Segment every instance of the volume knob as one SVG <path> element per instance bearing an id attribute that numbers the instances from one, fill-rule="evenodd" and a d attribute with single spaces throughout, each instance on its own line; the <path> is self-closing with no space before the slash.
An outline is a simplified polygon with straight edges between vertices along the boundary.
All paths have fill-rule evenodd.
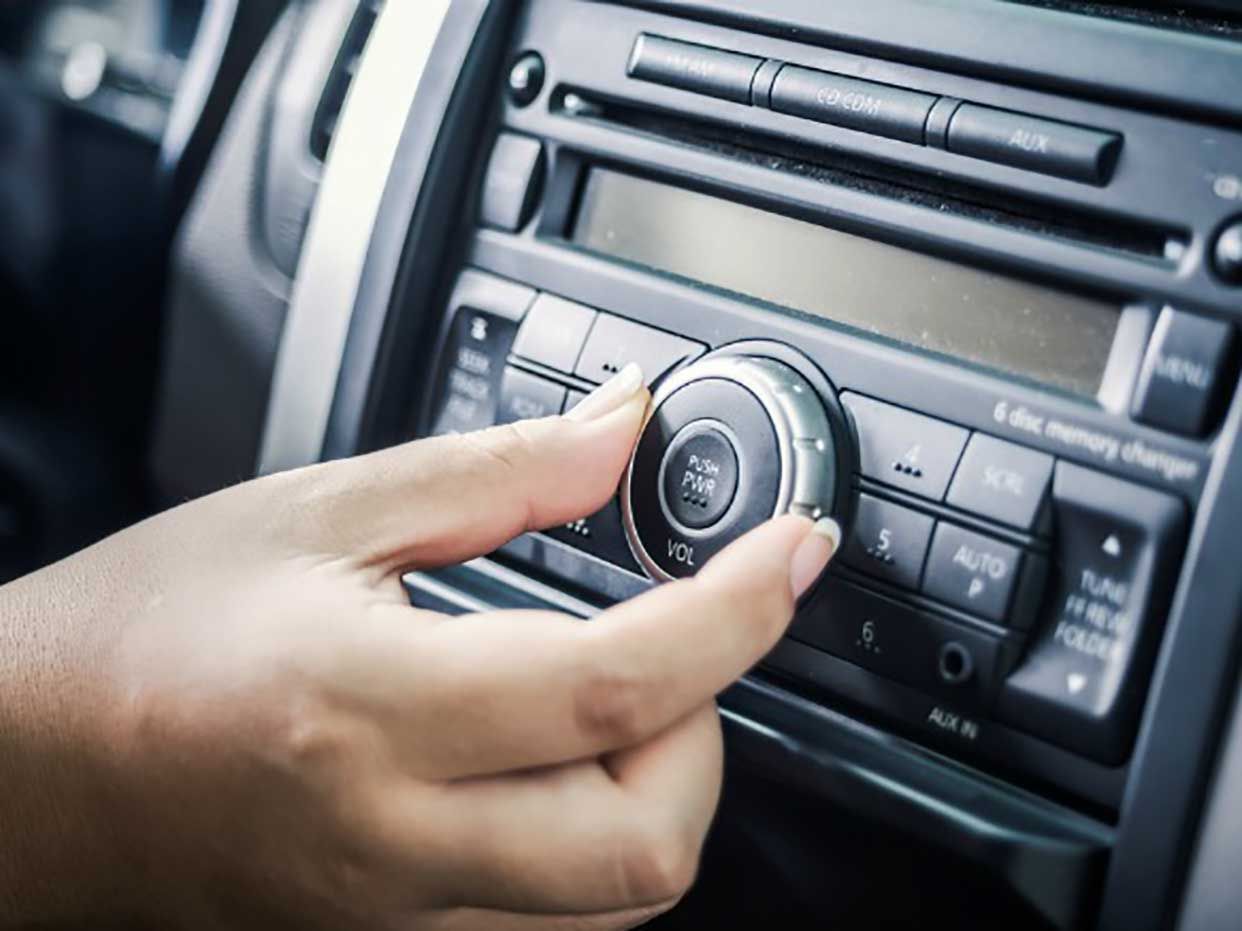
<path id="1" fill-rule="evenodd" d="M 841 518 L 845 510 L 854 446 L 846 418 L 830 383 L 809 360 L 784 345 L 763 343 L 743 343 L 715 352 L 671 375 L 655 392 L 651 414 L 634 451 L 622 487 L 622 514 L 628 541 L 637 560 L 654 580 L 664 581 L 691 575 L 722 548 L 763 521 L 788 512 L 814 518 L 829 515 Z"/>

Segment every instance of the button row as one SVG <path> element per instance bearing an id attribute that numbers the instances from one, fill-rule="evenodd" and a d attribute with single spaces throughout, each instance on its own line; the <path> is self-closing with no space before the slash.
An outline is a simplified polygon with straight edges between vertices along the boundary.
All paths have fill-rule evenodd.
<path id="1" fill-rule="evenodd" d="M 1106 185 L 1116 163 L 1123 139 L 1116 133 L 983 106 L 946 97 L 752 56 L 644 34 L 638 37 L 629 60 L 628 73 L 633 78 L 732 101 L 918 145 L 928 145 L 971 157 L 1095 185 Z"/>
<path id="2" fill-rule="evenodd" d="M 1015 605 L 1015 594 L 1018 590 L 1039 591 L 1045 570 L 1045 561 L 1016 547 L 947 522 L 936 522 L 930 516 L 863 493 L 858 499 L 853 532 L 843 554 L 844 563 L 860 571 L 907 589 L 914 590 L 966 612 L 994 621 L 1024 628 L 1032 618 L 1033 606 L 1028 598 Z"/>
<path id="3" fill-rule="evenodd" d="M 841 399 L 854 420 L 859 438 L 861 471 L 864 476 L 932 501 L 945 502 L 970 513 L 1026 532 L 1045 533 L 1048 526 L 1048 494 L 1054 462 L 1051 456 L 946 423 L 856 394 L 844 394 Z"/>
<path id="4" fill-rule="evenodd" d="M 594 383 L 602 383 L 631 362 L 638 362 L 649 384 L 682 362 L 702 354 L 706 347 L 690 340 L 630 321 L 548 294 L 540 294 L 527 314 L 512 348 L 515 355 L 557 371 L 573 375 Z"/>

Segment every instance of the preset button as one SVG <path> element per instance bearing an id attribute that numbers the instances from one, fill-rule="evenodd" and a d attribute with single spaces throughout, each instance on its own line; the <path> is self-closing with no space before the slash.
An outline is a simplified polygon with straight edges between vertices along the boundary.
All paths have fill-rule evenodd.
<path id="1" fill-rule="evenodd" d="M 859 441 L 861 470 L 865 476 L 936 501 L 942 501 L 968 437 L 967 430 L 859 395 L 843 393 L 841 400 L 855 420 Z"/>
<path id="2" fill-rule="evenodd" d="M 682 361 L 700 355 L 704 349 L 702 345 L 672 334 L 606 314 L 601 313 L 591 331 L 575 368 L 575 374 L 596 383 L 602 383 L 620 371 L 628 363 L 636 361 L 641 367 L 649 384 Z"/>
<path id="3" fill-rule="evenodd" d="M 859 498 L 852 533 L 843 555 L 846 564 L 860 571 L 910 589 L 917 589 L 931 538 L 934 521 L 930 517 L 863 493 Z"/>

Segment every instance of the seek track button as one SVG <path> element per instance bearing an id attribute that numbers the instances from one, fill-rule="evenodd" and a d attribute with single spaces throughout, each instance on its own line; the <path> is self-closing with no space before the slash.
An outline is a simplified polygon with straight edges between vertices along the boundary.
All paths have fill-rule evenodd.
<path id="1" fill-rule="evenodd" d="M 1004 722 L 1112 766 L 1123 762 L 1129 752 L 1163 618 L 1177 570 L 1177 553 L 1184 539 L 1184 510 L 1179 500 L 1165 494 L 1066 463 L 1057 464 L 1053 485 L 1057 572 L 1024 659 L 1003 686 L 998 709 Z"/>

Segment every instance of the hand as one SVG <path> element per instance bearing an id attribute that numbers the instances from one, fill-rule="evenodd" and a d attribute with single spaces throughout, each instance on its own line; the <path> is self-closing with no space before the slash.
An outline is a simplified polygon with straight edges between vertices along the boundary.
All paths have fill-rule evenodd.
<path id="1" fill-rule="evenodd" d="M 714 697 L 768 651 L 783 633 L 798 594 L 817 577 L 833 551 L 832 526 L 789 516 L 766 524 L 724 552 L 692 580 L 669 584 L 585 622 L 534 610 L 449 618 L 411 609 L 399 582 L 402 570 L 444 565 L 489 552 L 519 533 L 573 520 L 604 505 L 616 486 L 649 402 L 638 372 L 630 368 L 565 416 L 413 444 L 359 458 L 262 478 L 171 511 L 0 592 L 0 926 L 129 923 L 156 928 L 370 929 L 479 928 L 610 929 L 632 927 L 674 904 L 691 884 L 720 788 L 722 751 Z"/>

